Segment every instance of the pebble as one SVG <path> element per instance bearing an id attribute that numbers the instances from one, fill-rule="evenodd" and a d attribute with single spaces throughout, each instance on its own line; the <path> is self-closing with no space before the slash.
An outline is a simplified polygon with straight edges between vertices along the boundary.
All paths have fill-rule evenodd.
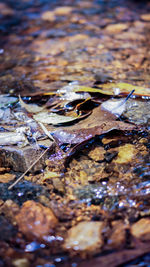
<path id="1" fill-rule="evenodd" d="M 78 252 L 83 252 L 86 254 L 96 254 L 101 248 L 103 244 L 103 241 L 102 232 L 104 228 L 104 223 L 102 222 L 95 222 L 89 221 L 91 222 L 85 221 L 83 221 L 78 224 L 70 229 L 68 232 L 68 236 L 65 241 L 64 246 L 65 249 L 68 250 L 72 250 Z"/>
<path id="2" fill-rule="evenodd" d="M 20 231 L 30 240 L 35 238 L 40 240 L 44 240 L 44 237 L 48 236 L 51 232 L 52 233 L 58 222 L 58 221 L 56 217 L 51 209 L 46 207 L 41 204 L 31 200 L 29 200 L 24 203 L 19 213 L 16 217 L 16 220 Z"/>
<path id="3" fill-rule="evenodd" d="M 150 219 L 146 218 L 143 218 L 141 219 L 132 225 L 131 230 L 132 235 L 137 238 L 142 239 L 140 240 L 146 241 L 150 240 Z"/>

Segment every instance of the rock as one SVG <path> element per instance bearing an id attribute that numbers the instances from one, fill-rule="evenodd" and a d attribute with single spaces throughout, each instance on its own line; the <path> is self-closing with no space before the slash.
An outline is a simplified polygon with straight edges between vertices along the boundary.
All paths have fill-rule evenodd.
<path id="1" fill-rule="evenodd" d="M 150 219 L 146 218 L 143 218 L 141 219 L 132 225 L 131 230 L 132 235 L 137 238 L 138 238 L 144 241 L 150 240 Z"/>
<path id="2" fill-rule="evenodd" d="M 3 174 L 10 171 L 10 168 L 0 167 L 0 174 Z"/>
<path id="3" fill-rule="evenodd" d="M 105 28 L 107 32 L 112 34 L 116 34 L 128 29 L 128 24 L 119 23 L 117 24 L 111 24 L 109 25 Z"/>
<path id="4" fill-rule="evenodd" d="M 74 252 L 81 253 L 83 256 L 82 252 L 85 254 L 96 254 L 101 248 L 103 244 L 103 241 L 102 232 L 104 228 L 105 224 L 102 222 L 96 222 L 92 221 L 88 222 L 84 221 L 85 222 L 81 222 L 77 225 L 73 227 L 68 231 L 68 235 L 66 239 L 64 244 L 64 248 L 67 250 L 73 250 Z"/>
<path id="5" fill-rule="evenodd" d="M 88 156 L 94 160 L 96 161 L 100 161 L 104 160 L 104 155 L 106 152 L 103 147 L 97 147 L 95 148 L 88 153 Z"/>
<path id="6" fill-rule="evenodd" d="M 17 259 L 13 260 L 13 266 L 18 267 L 29 267 L 30 264 L 29 263 L 28 259 L 24 258 L 19 258 L 21 259 Z"/>
<path id="7" fill-rule="evenodd" d="M 1 214 L 0 219 L 0 226 L 1 224 L 0 231 L 0 241 L 10 242 L 15 236 L 16 236 L 17 232 L 16 228 L 3 216 Z"/>
<path id="8" fill-rule="evenodd" d="M 13 181 L 16 176 L 16 175 L 10 173 L 6 173 L 4 174 L 0 174 L 0 183 L 7 183 L 11 181 L 12 179 Z"/>
<path id="9" fill-rule="evenodd" d="M 56 17 L 53 11 L 46 11 L 44 12 L 43 12 L 41 16 L 42 20 L 50 21 L 51 22 L 55 21 Z"/>
<path id="10" fill-rule="evenodd" d="M 127 226 L 121 221 L 113 221 L 112 224 L 112 231 L 108 240 L 108 247 L 109 249 L 122 248 L 122 247 L 125 243 L 126 239 L 126 232 Z"/>
<path id="11" fill-rule="evenodd" d="M 69 13 L 70 15 L 73 10 L 73 7 L 69 6 L 63 6 L 55 8 L 54 13 L 59 16 L 67 16 Z"/>
<path id="12" fill-rule="evenodd" d="M 10 8 L 7 4 L 1 2 L 0 5 L 0 14 L 4 16 L 13 16 L 14 14 L 14 10 Z"/>
<path id="13" fill-rule="evenodd" d="M 148 14 L 143 14 L 141 15 L 141 19 L 145 21 L 150 21 L 150 13 L 146 13 Z"/>
<path id="14" fill-rule="evenodd" d="M 57 190 L 59 192 L 63 194 L 65 193 L 65 188 L 63 182 L 62 183 L 61 179 L 58 178 L 54 178 L 53 181 L 53 185 L 56 191 Z"/>
<path id="15" fill-rule="evenodd" d="M 2 206 L 1 208 L 0 206 L 0 214 L 4 214 L 5 216 L 9 221 L 10 222 L 14 225 L 16 225 L 15 217 L 18 213 L 19 211 L 19 207 L 16 203 L 9 199 L 10 200 L 5 201 L 3 205 Z"/>
<path id="16" fill-rule="evenodd" d="M 132 161 L 136 154 L 136 150 L 134 145 L 130 144 L 126 144 L 124 145 L 119 147 L 118 150 L 119 151 L 118 154 L 117 159 L 112 162 L 114 162 L 120 164 L 126 163 L 130 163 Z"/>
<path id="17" fill-rule="evenodd" d="M 4 146 L 0 148 L 0 166 L 10 167 L 15 171 L 21 172 L 25 172 L 32 164 L 35 160 L 36 161 L 44 151 L 45 150 L 41 148 L 37 149 L 39 148 L 36 146 L 28 146 L 21 148 L 17 146 Z M 48 151 L 35 165 L 31 170 L 31 172 L 33 172 L 41 170 L 45 165 L 45 161 L 48 157 L 49 153 Z M 44 141 L 40 141 L 40 145 L 47 147 L 52 147 L 52 143 L 53 144 L 50 140 L 42 140 Z"/>
<path id="18" fill-rule="evenodd" d="M 42 194 L 46 196 L 47 198 L 49 195 L 49 193 L 45 187 L 39 184 L 33 183 L 29 181 L 25 180 L 23 180 L 18 183 L 10 190 L 8 188 L 10 184 L 11 183 L 0 183 L 0 196 L 3 201 L 7 201 L 4 203 L 6 204 L 8 200 L 8 203 L 10 203 L 9 206 L 10 211 L 14 210 L 13 209 L 13 205 L 12 203 L 13 201 L 21 206 L 24 202 L 30 199 L 31 200 L 38 201 L 39 198 Z M 8 210 L 7 213 L 9 213 Z"/>
<path id="19" fill-rule="evenodd" d="M 58 221 L 56 217 L 51 209 L 46 207 L 41 204 L 34 201 L 26 201 L 23 205 L 18 215 L 16 215 L 16 220 L 20 231 L 30 240 L 34 238 L 36 238 L 40 240 L 44 240 L 44 236 L 45 237 L 51 233 L 52 233 L 58 222 Z"/>

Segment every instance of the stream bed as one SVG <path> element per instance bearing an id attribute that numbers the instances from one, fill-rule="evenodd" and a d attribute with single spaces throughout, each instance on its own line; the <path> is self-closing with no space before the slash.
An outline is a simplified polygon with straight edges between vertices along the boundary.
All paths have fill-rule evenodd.
<path id="1" fill-rule="evenodd" d="M 0 163 L 0 266 L 17 267 L 47 267 L 134 266 L 150 266 L 150 49 L 150 1 L 100 0 L 63 0 L 6 0 L 0 2 Z"/>

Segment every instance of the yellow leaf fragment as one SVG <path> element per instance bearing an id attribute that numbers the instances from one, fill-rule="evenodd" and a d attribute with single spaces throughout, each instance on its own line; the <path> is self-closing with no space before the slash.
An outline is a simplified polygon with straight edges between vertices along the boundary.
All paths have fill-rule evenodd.
<path id="1" fill-rule="evenodd" d="M 99 93 L 107 95 L 128 95 L 132 90 L 136 90 L 133 93 L 133 95 L 146 96 L 150 96 L 150 88 L 145 88 L 141 86 L 136 86 L 131 84 L 125 83 L 108 83 L 98 86 L 101 88 L 95 88 L 83 86 L 74 86 L 73 91 L 76 92 L 84 92 L 95 93 Z"/>
<path id="2" fill-rule="evenodd" d="M 102 90 L 107 94 L 111 95 L 111 93 L 114 94 L 118 95 L 123 94 L 127 94 L 131 92 L 133 90 L 135 90 L 133 94 L 134 95 L 150 96 L 150 88 L 145 88 L 141 86 L 136 86 L 131 84 L 125 83 L 108 83 L 110 84 L 106 84 L 102 85 Z"/>
<path id="3" fill-rule="evenodd" d="M 60 174 L 52 171 L 49 171 L 44 174 L 44 179 L 50 179 L 55 178 L 60 176 Z"/>

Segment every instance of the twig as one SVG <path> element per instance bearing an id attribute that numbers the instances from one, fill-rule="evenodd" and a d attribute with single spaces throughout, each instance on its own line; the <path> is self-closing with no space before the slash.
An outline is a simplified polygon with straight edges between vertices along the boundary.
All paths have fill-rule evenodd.
<path id="1" fill-rule="evenodd" d="M 28 172 L 29 171 L 30 171 L 35 164 L 44 156 L 49 149 L 49 146 L 40 156 L 40 157 L 35 160 L 32 164 L 19 178 L 12 184 L 8 187 L 8 190 L 12 189 L 19 181 L 20 183 L 21 178 L 22 180 L 23 178 Z"/>
<path id="2" fill-rule="evenodd" d="M 38 122 L 44 132 L 50 139 L 50 140 L 54 142 L 57 148 L 61 151 L 63 155 L 65 155 L 64 151 L 60 148 L 56 141 L 47 129 L 44 125 L 43 123 L 39 122 Z"/>
<path id="3" fill-rule="evenodd" d="M 43 124 L 44 123 L 38 122 L 44 132 L 50 139 L 52 141 L 56 142 L 52 135 L 51 135 L 47 129 Z"/>

